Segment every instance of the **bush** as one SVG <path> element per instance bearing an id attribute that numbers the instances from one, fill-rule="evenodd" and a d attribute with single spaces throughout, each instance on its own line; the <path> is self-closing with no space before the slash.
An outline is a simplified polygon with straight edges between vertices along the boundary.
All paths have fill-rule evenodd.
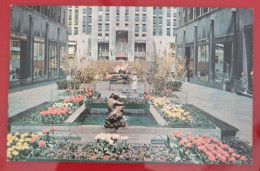
<path id="1" fill-rule="evenodd" d="M 174 91 L 179 91 L 180 90 L 182 86 L 182 82 L 178 81 L 170 81 L 166 83 L 166 84 L 167 89 L 170 89 Z"/>
<path id="2" fill-rule="evenodd" d="M 73 81 L 65 80 L 59 80 L 57 81 L 56 82 L 56 83 L 58 87 L 58 89 L 65 89 L 69 88 L 74 89 L 74 82 Z"/>

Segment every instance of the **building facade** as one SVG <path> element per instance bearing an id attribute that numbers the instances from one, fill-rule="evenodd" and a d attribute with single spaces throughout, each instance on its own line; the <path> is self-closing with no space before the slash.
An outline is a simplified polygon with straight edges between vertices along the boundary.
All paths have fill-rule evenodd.
<path id="1" fill-rule="evenodd" d="M 241 73 L 244 72 L 248 76 L 249 84 L 249 89 L 252 89 L 252 75 L 250 75 L 253 68 L 253 13 L 252 9 L 205 8 L 177 8 L 178 26 L 176 30 L 176 57 L 182 57 L 188 70 L 187 75 L 187 80 L 190 82 L 202 85 L 229 91 L 233 91 L 236 83 L 241 77 Z"/>
<path id="2" fill-rule="evenodd" d="M 68 22 L 70 46 L 70 55 L 78 58 L 78 60 L 84 58 L 94 60 L 103 58 L 110 60 L 126 60 L 130 61 L 139 60 L 151 60 L 155 55 L 159 56 L 167 53 L 171 53 L 174 46 L 175 38 L 174 40 L 175 30 L 177 24 L 176 15 L 176 8 L 170 7 L 139 7 L 93 6 L 89 7 L 83 6 L 68 6 Z"/>
<path id="3" fill-rule="evenodd" d="M 29 84 L 36 82 L 45 81 L 59 78 L 62 75 L 64 75 L 64 70 L 63 61 L 67 53 L 68 39 L 67 18 L 67 7 L 59 6 L 12 6 L 11 9 L 10 38 L 10 59 L 9 86 L 14 87 Z"/>

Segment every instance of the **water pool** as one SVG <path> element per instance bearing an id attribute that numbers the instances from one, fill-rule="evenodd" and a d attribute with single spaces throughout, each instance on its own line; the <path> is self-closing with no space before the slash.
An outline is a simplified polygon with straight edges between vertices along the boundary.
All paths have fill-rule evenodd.
<path id="1" fill-rule="evenodd" d="M 159 126 L 158 124 L 152 115 L 148 110 L 147 112 L 139 113 L 124 113 L 124 117 L 129 127 L 130 126 L 142 126 L 151 127 L 155 127 Z M 93 113 L 88 113 L 85 118 L 82 124 L 85 125 L 104 125 L 105 119 L 107 118 L 108 114 L 108 112 L 97 112 Z"/>

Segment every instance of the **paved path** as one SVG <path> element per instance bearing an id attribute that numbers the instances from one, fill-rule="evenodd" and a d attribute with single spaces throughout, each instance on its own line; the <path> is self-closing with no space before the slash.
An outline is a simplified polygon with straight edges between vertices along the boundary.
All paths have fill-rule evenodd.
<path id="1" fill-rule="evenodd" d="M 240 130 L 237 134 L 237 136 L 245 140 L 249 141 L 250 144 L 252 144 L 252 127 L 253 105 L 253 99 L 251 98 L 239 95 L 229 92 L 215 89 L 207 87 L 197 85 L 184 82 L 183 84 L 181 100 L 185 102 L 187 98 L 187 102 L 196 106 L 201 109 L 222 120 L 239 129 Z"/>
<path id="2" fill-rule="evenodd" d="M 206 87 L 192 84 L 185 82 L 181 92 L 179 92 L 180 100 L 183 103 L 187 102 L 196 106 L 218 118 L 236 127 L 240 130 L 237 135 L 237 136 L 248 141 L 252 144 L 252 122 L 253 102 L 252 98 L 245 97 L 228 92 Z M 50 82 L 13 89 L 9 90 L 9 117 L 13 116 L 23 111 L 41 103 L 52 100 L 57 95 L 56 91 L 57 87 L 55 82 Z M 99 82 L 96 84 L 96 88 L 101 91 L 103 97 L 108 97 L 112 92 L 116 93 L 120 93 L 122 89 L 120 85 L 112 85 L 112 90 L 108 92 L 108 82 Z M 144 91 L 144 85 L 139 83 L 138 91 Z"/>

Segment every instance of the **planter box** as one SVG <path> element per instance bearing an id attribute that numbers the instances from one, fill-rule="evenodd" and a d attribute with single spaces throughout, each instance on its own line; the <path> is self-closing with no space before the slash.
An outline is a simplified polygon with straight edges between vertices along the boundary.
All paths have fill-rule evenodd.
<path id="1" fill-rule="evenodd" d="M 148 109 L 150 108 L 150 104 L 125 104 L 124 110 L 125 109 Z M 85 107 L 87 108 L 91 108 L 89 109 L 94 108 L 107 108 L 107 104 L 105 103 L 91 103 L 85 102 Z"/>

